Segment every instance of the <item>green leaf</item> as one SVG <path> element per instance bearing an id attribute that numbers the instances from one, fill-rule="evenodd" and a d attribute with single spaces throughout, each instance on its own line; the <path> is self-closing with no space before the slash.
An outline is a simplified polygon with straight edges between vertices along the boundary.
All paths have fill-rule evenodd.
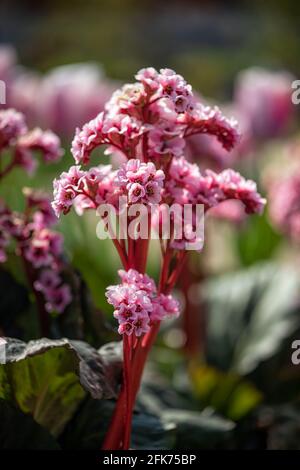
<path id="1" fill-rule="evenodd" d="M 284 268 L 268 263 L 228 274 L 208 282 L 201 286 L 201 291 L 207 305 L 207 354 L 208 362 L 223 370 L 231 370 L 242 375 L 248 374 L 255 370 L 261 363 L 266 361 L 278 353 L 286 340 L 294 335 L 300 326 L 299 303 L 300 279 L 297 271 L 291 268 Z"/>
<path id="2" fill-rule="evenodd" d="M 18 340 L 7 338 L 7 352 L 6 363 L 0 365 L 0 397 L 9 401 L 17 406 L 25 413 L 31 414 L 35 421 L 46 428 L 56 437 L 60 434 L 77 409 L 88 391 L 93 398 L 101 399 L 106 398 L 111 398 L 116 395 L 117 381 L 117 375 L 112 372 L 113 367 L 105 354 L 102 359 L 102 354 L 83 342 L 77 341 L 72 342 L 65 339 L 54 341 L 43 338 L 37 341 L 32 341 L 27 344 Z"/>
<path id="3" fill-rule="evenodd" d="M 23 450 L 52 450 L 61 449 L 49 432 L 36 423 L 31 416 L 23 413 L 10 404 L 7 400 L 0 399 L 0 420 L 1 424 L 0 429 L 0 449 Z"/>
<path id="4" fill-rule="evenodd" d="M 162 419 L 164 423 L 168 424 L 172 423 L 175 427 L 175 432 L 176 440 L 174 448 L 177 449 L 210 449 L 223 448 L 231 436 L 232 432 L 235 427 L 234 423 L 213 413 L 208 410 L 201 413 L 194 411 L 175 409 L 167 410 L 162 413 Z"/>
<path id="5" fill-rule="evenodd" d="M 243 265 L 248 266 L 261 261 L 270 259 L 273 255 L 279 244 L 282 238 L 282 236 L 275 232 L 268 221 L 266 212 L 262 216 L 257 215 L 249 218 L 245 227 L 237 232 L 237 248 L 240 259 Z"/>
<path id="6" fill-rule="evenodd" d="M 195 396 L 204 404 L 211 407 L 232 420 L 238 420 L 245 416 L 261 402 L 263 398 L 262 394 L 251 382 L 246 380 L 237 374 L 229 372 L 225 373 L 213 367 L 206 365 L 196 365 L 191 368 L 191 382 L 193 386 Z"/>
<path id="7" fill-rule="evenodd" d="M 87 398 L 67 427 L 60 440 L 60 443 L 64 449 L 95 450 L 101 448 L 101 444 L 106 434 L 115 405 L 115 401 L 98 401 Z M 133 416 L 131 448 L 138 449 L 168 449 L 173 448 L 174 442 L 174 425 L 163 421 L 161 417 L 151 414 L 146 411 L 136 411 Z"/>

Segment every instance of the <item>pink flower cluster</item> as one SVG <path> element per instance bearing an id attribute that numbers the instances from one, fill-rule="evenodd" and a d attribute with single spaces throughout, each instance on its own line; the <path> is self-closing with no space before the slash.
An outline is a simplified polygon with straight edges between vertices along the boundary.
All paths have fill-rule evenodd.
<path id="1" fill-rule="evenodd" d="M 132 159 L 125 163 L 124 163 L 117 173 L 118 182 L 125 195 L 127 193 L 129 203 L 144 203 L 148 204 L 155 203 L 159 203 L 161 199 L 161 195 L 165 176 L 163 170 L 157 170 L 155 166 L 152 162 L 144 163 L 137 159 Z"/>
<path id="2" fill-rule="evenodd" d="M 140 71 L 136 76 L 138 82 L 132 85 L 125 85 L 122 89 L 115 92 L 106 106 L 106 111 L 99 114 L 96 118 L 84 125 L 82 129 L 77 129 L 72 145 L 72 152 L 76 162 L 85 164 L 89 162 L 91 152 L 100 145 L 105 144 L 109 146 L 109 152 L 113 150 L 120 151 L 128 158 L 152 159 L 177 157 L 181 155 L 185 146 L 185 140 L 188 136 L 198 134 L 207 134 L 215 136 L 222 144 L 226 150 L 230 150 L 238 141 L 238 134 L 235 121 L 226 119 L 218 108 L 211 108 L 197 101 L 193 95 L 191 86 L 179 75 L 169 69 L 161 69 L 159 73 L 151 67 Z"/>
<path id="3" fill-rule="evenodd" d="M 72 301 L 72 295 L 70 287 L 68 284 L 62 283 L 62 279 L 58 272 L 51 270 L 53 269 L 46 270 L 45 268 L 37 279 L 34 284 L 35 289 L 43 294 L 45 301 L 45 308 L 49 313 L 53 312 L 62 313 L 65 309 Z"/>
<path id="4" fill-rule="evenodd" d="M 54 133 L 49 130 L 43 132 L 39 127 L 29 132 L 23 114 L 18 112 L 13 109 L 0 110 L 0 150 L 9 150 L 12 154 L 12 159 L 8 169 L 10 170 L 15 166 L 21 166 L 30 174 L 35 170 L 37 162 L 34 157 L 34 152 L 38 151 L 42 154 L 44 162 L 49 163 L 55 162 L 59 160 L 64 153 L 60 146 L 60 140 Z"/>
<path id="5" fill-rule="evenodd" d="M 173 202 L 180 204 L 204 204 L 206 211 L 225 201 L 233 199 L 240 201 L 245 207 L 246 213 L 261 213 L 266 202 L 257 191 L 256 183 L 251 180 L 247 180 L 238 173 L 233 170 L 229 169 L 223 171 L 218 174 L 208 169 L 201 175 L 199 168 L 196 164 L 189 163 L 184 157 L 172 161 L 170 172 L 170 179 L 166 185 L 166 197 Z"/>
<path id="6" fill-rule="evenodd" d="M 1 149 L 14 144 L 20 136 L 24 135 L 27 131 L 27 128 L 23 114 L 12 109 L 6 110 L 0 110 L 0 149 Z"/>
<path id="7" fill-rule="evenodd" d="M 148 332 L 152 323 L 156 321 L 160 321 L 166 317 L 171 316 L 177 316 L 179 313 L 179 303 L 170 295 L 158 294 L 154 281 L 148 275 L 138 273 L 134 268 L 127 271 L 121 270 L 118 272 L 121 279 L 121 284 L 114 286 L 108 286 L 106 294 L 108 302 L 115 308 L 114 313 L 114 317 L 118 320 L 119 324 L 118 333 L 130 335 L 134 333 L 138 337 Z"/>
<path id="8" fill-rule="evenodd" d="M 5 262 L 7 258 L 7 250 L 12 239 L 16 242 L 16 253 L 24 258 L 25 261 L 28 265 L 34 280 L 34 288 L 43 294 L 45 301 L 45 309 L 49 312 L 63 312 L 72 299 L 71 290 L 69 285 L 65 284 L 62 277 L 64 266 L 62 259 L 62 246 L 63 240 L 61 234 L 49 228 L 56 220 L 48 197 L 40 192 L 36 192 L 26 187 L 25 193 L 26 201 L 26 209 L 24 214 L 13 212 L 2 204 L 0 208 L 0 262 Z"/>
<path id="9" fill-rule="evenodd" d="M 213 136 L 227 152 L 237 144 L 239 137 L 235 120 L 225 118 L 218 108 L 212 108 L 199 101 L 193 94 L 191 86 L 179 75 L 169 69 L 156 70 L 152 68 L 142 69 L 136 76 L 137 83 L 125 85 L 114 93 L 100 114 L 76 131 L 71 150 L 76 164 L 54 181 L 54 196 L 53 207 L 57 216 L 68 213 L 73 206 L 80 215 L 87 209 L 97 209 L 102 203 L 111 203 L 118 209 L 119 196 L 126 196 L 127 205 L 141 203 L 149 207 L 159 203 L 159 210 L 154 217 L 149 209 L 152 225 L 156 224 L 161 235 L 162 211 L 174 203 L 192 205 L 191 221 L 180 220 L 185 226 L 184 234 L 176 238 L 173 228 L 165 248 L 161 243 L 162 251 L 169 250 L 170 259 L 175 256 L 178 270 L 187 241 L 196 241 L 199 251 L 203 245 L 202 235 L 197 234 L 197 239 L 193 240 L 196 217 L 196 204 L 203 204 L 206 211 L 229 199 L 235 199 L 244 204 L 247 213 L 261 212 L 265 201 L 258 193 L 254 182 L 246 180 L 233 170 L 226 170 L 218 174 L 211 171 L 201 172 L 198 166 L 187 161 L 184 155 L 186 140 L 196 135 Z M 167 313 L 177 313 L 178 309 L 172 298 L 158 293 L 153 283 L 145 289 L 144 283 L 150 279 L 130 269 L 127 274 L 121 273 L 122 284 L 108 289 L 107 299 L 115 308 L 115 315 L 120 324 L 119 332 L 140 335 L 149 330 L 151 322 L 162 319 Z M 135 246 L 133 241 L 127 240 L 127 244 L 119 240 L 114 241 L 125 268 L 134 267 L 143 271 L 147 256 L 146 245 Z M 106 154 L 115 153 L 121 161 L 119 169 L 113 170 L 108 164 L 85 170 L 80 166 L 89 164 L 92 152 L 101 145 L 106 145 Z M 170 286 L 176 277 L 168 274 L 166 269 L 164 282 Z"/>
<path id="10" fill-rule="evenodd" d="M 270 139 L 282 135 L 287 129 L 290 123 L 294 113 L 294 107 L 291 98 L 291 86 L 294 79 L 289 73 L 282 71 L 271 71 L 257 67 L 244 70 L 239 74 L 235 88 L 235 99 L 236 105 L 241 113 L 248 119 L 252 136 L 257 139 Z"/>
<path id="11" fill-rule="evenodd" d="M 85 209 L 96 209 L 101 203 L 110 203 L 114 204 L 114 198 L 116 198 L 118 193 L 116 186 L 116 172 L 111 171 L 111 165 L 101 165 L 94 167 L 87 171 L 83 171 L 78 164 L 70 168 L 68 172 L 63 172 L 59 179 L 54 179 L 54 200 L 52 204 L 55 214 L 59 217 L 60 213 L 67 214 L 70 210 L 73 204 L 78 214 L 82 214 Z"/>
<path id="12" fill-rule="evenodd" d="M 269 214 L 272 222 L 281 232 L 287 234 L 292 239 L 298 243 L 300 240 L 300 174 L 299 170 L 284 177 L 276 178 L 270 182 L 269 187 L 268 194 L 270 202 L 269 207 Z"/>

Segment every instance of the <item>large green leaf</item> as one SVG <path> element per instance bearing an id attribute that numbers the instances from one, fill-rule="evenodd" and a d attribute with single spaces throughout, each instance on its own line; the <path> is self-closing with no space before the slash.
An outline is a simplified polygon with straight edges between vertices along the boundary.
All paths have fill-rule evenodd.
<path id="1" fill-rule="evenodd" d="M 251 217 L 247 220 L 247 224 L 237 232 L 237 250 L 242 264 L 246 266 L 252 265 L 260 261 L 268 260 L 272 257 L 282 238 L 279 234 L 274 231 L 268 220 L 266 211 L 263 215 Z"/>
<path id="2" fill-rule="evenodd" d="M 169 410 L 165 410 L 162 414 L 162 421 L 166 424 L 173 424 L 175 427 L 175 432 L 176 440 L 174 448 L 177 449 L 211 449 L 222 448 L 226 446 L 226 442 L 228 441 L 235 426 L 235 424 L 231 421 L 215 414 L 210 411 L 201 413 L 194 411 L 178 409 L 173 409 Z"/>
<path id="3" fill-rule="evenodd" d="M 55 341 L 44 339 L 32 341 L 27 344 L 18 340 L 7 338 L 7 355 L 5 364 L 0 365 L 0 397 L 12 403 L 25 413 L 31 414 L 35 421 L 49 430 L 53 436 L 58 436 L 68 423 L 88 391 L 93 398 L 99 399 L 104 398 L 111 398 L 116 395 L 117 383 L 119 371 L 116 367 L 116 358 L 111 363 L 106 353 L 102 354 L 83 342 L 64 339 Z"/>
<path id="4" fill-rule="evenodd" d="M 65 449 L 97 450 L 101 448 L 101 444 L 109 426 L 110 420 L 116 403 L 108 400 L 100 401 L 87 398 L 74 417 L 69 423 L 60 439 L 61 446 Z M 133 418 L 131 447 L 135 449 L 169 449 L 173 447 L 174 443 L 174 424 L 163 421 L 161 416 L 157 416 L 147 412 L 147 410 L 139 410 L 134 413 Z"/>
<path id="5" fill-rule="evenodd" d="M 222 413 L 227 417 L 236 421 L 240 419 L 246 415 L 262 401 L 263 397 L 262 393 L 249 381 L 235 373 L 229 372 L 225 373 L 214 367 L 203 364 L 199 365 L 195 365 L 191 367 L 190 376 L 195 396 L 199 399 L 201 403 L 208 405 Z"/>
<path id="6" fill-rule="evenodd" d="M 243 375 L 251 373 L 260 364 L 270 359 L 279 352 L 287 338 L 292 337 L 300 326 L 299 305 L 300 279 L 299 273 L 291 268 L 283 268 L 273 264 L 263 264 L 248 269 L 228 274 L 207 282 L 201 286 L 202 296 L 206 299 L 207 313 L 207 358 L 210 363 L 225 371 L 230 370 Z"/>
<path id="7" fill-rule="evenodd" d="M 6 400 L 0 399 L 0 449 L 23 450 L 53 450 L 61 448 L 47 430 L 37 424 L 31 416 L 23 413 L 12 405 Z"/>
<path id="8" fill-rule="evenodd" d="M 138 398 L 137 410 L 154 416 L 160 421 L 165 430 L 165 439 L 169 436 L 169 448 L 178 449 L 193 449 L 197 448 L 201 449 L 224 448 L 231 437 L 232 432 L 235 427 L 235 423 L 215 413 L 212 408 L 206 408 L 200 413 L 198 403 L 189 396 L 177 393 L 174 387 L 170 388 L 167 384 L 165 378 L 160 376 L 157 372 L 147 370 L 145 376 L 141 391 Z M 151 445 L 151 440 L 145 444 Z M 137 436 L 141 435 L 137 432 Z"/>

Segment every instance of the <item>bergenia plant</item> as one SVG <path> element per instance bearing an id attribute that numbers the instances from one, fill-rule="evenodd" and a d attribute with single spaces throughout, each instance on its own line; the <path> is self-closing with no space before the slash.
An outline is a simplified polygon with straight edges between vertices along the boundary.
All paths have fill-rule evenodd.
<path id="1" fill-rule="evenodd" d="M 239 140 L 236 121 L 225 117 L 217 107 L 212 108 L 203 104 L 194 97 L 191 86 L 179 75 L 169 69 L 163 69 L 158 72 L 153 68 L 145 68 L 136 74 L 137 83 L 126 85 L 113 94 L 104 111 L 77 131 L 72 144 L 72 151 L 76 164 L 54 181 L 54 196 L 53 207 L 57 215 L 67 214 L 73 206 L 79 214 L 92 208 L 105 219 L 101 206 L 113 207 L 117 214 L 119 227 L 123 223 L 125 214 L 126 237 L 123 229 L 117 233 L 115 225 L 107 224 L 107 228 L 120 256 L 123 267 L 119 272 L 120 284 L 107 287 L 107 300 L 114 308 L 114 316 L 118 323 L 118 330 L 123 339 L 124 370 L 123 381 L 113 417 L 103 445 L 104 449 L 129 449 L 130 443 L 132 414 L 146 359 L 163 319 L 179 315 L 180 305 L 171 293 L 184 263 L 188 244 L 192 242 L 198 250 L 204 240 L 196 240 L 199 235 L 195 228 L 198 204 L 205 212 L 226 200 L 235 199 L 243 203 L 247 213 L 260 213 L 266 201 L 257 193 L 255 182 L 246 180 L 238 173 L 230 169 L 218 173 L 208 170 L 201 174 L 198 166 L 189 162 L 184 155 L 186 139 L 192 135 L 203 134 L 214 136 L 228 152 Z M 158 284 L 145 273 L 147 262 L 151 223 L 158 228 L 162 254 L 160 276 Z M 170 212 L 170 234 L 167 240 L 164 234 L 164 215 L 166 210 L 174 204 L 184 210 L 185 206 L 192 207 L 192 216 L 186 221 L 180 222 L 184 229 L 180 237 L 175 229 L 178 221 L 176 212 Z M 102 145 L 106 146 L 106 154 L 117 154 L 121 165 L 115 170 L 109 165 L 101 165 L 87 169 L 82 168 L 90 163 L 92 151 Z M 141 222 L 148 222 L 146 236 L 131 235 L 129 228 L 136 214 L 132 209 L 135 204 L 143 207 L 147 215 Z M 158 211 L 152 211 L 154 205 L 158 206 Z"/>
<path id="2" fill-rule="evenodd" d="M 65 269 L 65 264 L 63 260 L 63 238 L 61 234 L 53 230 L 52 226 L 57 222 L 49 196 L 37 190 L 24 188 L 25 208 L 23 212 L 17 212 L 10 209 L 4 202 L 0 201 L 0 262 L 4 263 L 12 245 L 16 254 L 21 257 L 25 273 L 35 296 L 40 319 L 41 331 L 43 335 L 49 335 L 49 313 L 62 313 L 70 302 L 72 297 L 70 286 L 63 281 L 63 273 Z M 35 151 L 39 151 L 46 163 L 58 161 L 63 154 L 58 137 L 50 131 L 43 131 L 39 128 L 28 131 L 23 115 L 12 109 L 0 111 L 0 160 L 2 168 L 0 174 L 1 179 L 19 165 L 31 174 L 36 165 Z M 3 167 L 3 162 L 8 159 L 7 165 Z"/>

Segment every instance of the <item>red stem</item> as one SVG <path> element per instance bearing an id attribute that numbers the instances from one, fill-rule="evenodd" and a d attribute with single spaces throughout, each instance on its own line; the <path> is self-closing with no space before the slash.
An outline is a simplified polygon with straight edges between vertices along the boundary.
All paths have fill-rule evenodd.
<path id="1" fill-rule="evenodd" d="M 5 176 L 12 170 L 15 165 L 15 159 L 13 159 L 6 167 L 3 171 L 0 172 L 0 179 L 1 179 Z"/>

